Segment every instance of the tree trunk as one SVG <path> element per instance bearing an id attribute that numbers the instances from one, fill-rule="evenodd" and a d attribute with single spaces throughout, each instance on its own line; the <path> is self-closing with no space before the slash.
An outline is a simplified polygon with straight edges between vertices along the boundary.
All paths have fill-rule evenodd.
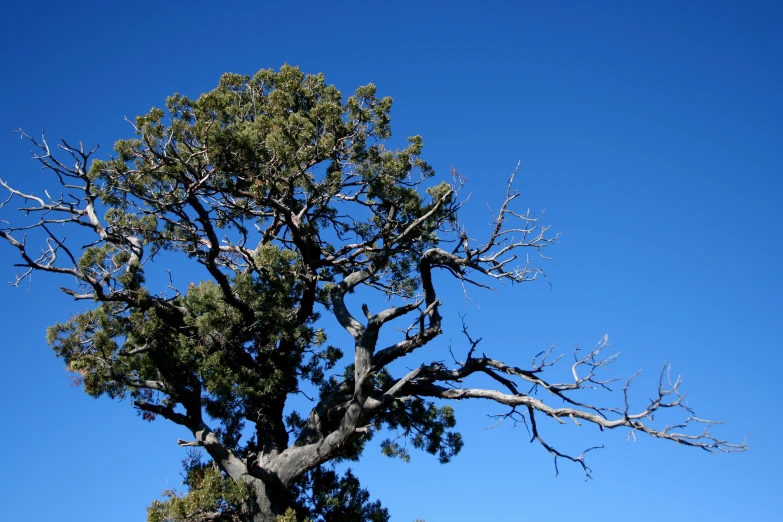
<path id="1" fill-rule="evenodd" d="M 256 478 L 251 478 L 245 475 L 247 482 L 251 485 L 252 491 L 251 497 L 242 507 L 242 520 L 249 522 L 276 522 L 277 516 L 284 513 L 286 507 L 282 501 L 285 497 L 284 492 L 277 492 L 277 494 L 270 492 L 270 487 L 261 480 Z"/>

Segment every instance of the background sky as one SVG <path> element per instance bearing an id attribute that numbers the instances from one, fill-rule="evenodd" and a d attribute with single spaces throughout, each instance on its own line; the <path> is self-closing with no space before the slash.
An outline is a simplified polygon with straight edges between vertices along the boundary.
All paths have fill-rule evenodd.
<path id="1" fill-rule="evenodd" d="M 122 117 L 139 115 L 177 91 L 194 97 L 214 87 L 223 71 L 246 73 L 291 62 L 308 72 L 322 72 L 346 94 L 369 81 L 395 100 L 391 118 L 397 144 L 413 133 L 424 135 L 424 157 L 444 176 L 453 165 L 467 177 L 471 199 L 464 218 L 472 235 L 480 238 L 489 220 L 486 204 L 499 206 L 508 176 L 519 160 L 520 209 L 546 210 L 546 222 L 563 235 L 546 266 L 551 281 L 488 292 L 473 290 L 468 302 L 456 285 L 446 293 L 445 334 L 405 365 L 448 359 L 448 341 L 464 353 L 457 313 L 463 313 L 486 354 L 524 367 L 535 353 L 553 344 L 568 355 L 576 345 L 590 348 L 606 333 L 621 354 L 613 373 L 626 377 L 644 367 L 631 395 L 640 406 L 653 393 L 660 367 L 670 361 L 699 416 L 727 421 L 715 434 L 738 443 L 749 433 L 749 453 L 717 456 L 655 440 L 626 441 L 625 434 L 544 422 L 541 433 L 564 450 L 577 452 L 598 442 L 607 448 L 590 454 L 594 480 L 586 481 L 580 468 L 562 461 L 557 479 L 550 454 L 529 441 L 525 428 L 494 424 L 485 414 L 503 411 L 490 403 L 457 403 L 458 426 L 467 446 L 448 466 L 415 451 L 411 463 L 387 460 L 372 446 L 353 468 L 365 486 L 390 509 L 393 521 L 512 520 L 693 521 L 769 520 L 781 512 L 780 390 L 781 350 L 781 204 L 783 164 L 783 11 L 779 2 L 496 2 L 486 7 L 477 2 L 302 2 L 273 5 L 267 2 L 57 2 L 45 1 L 8 3 L 0 18 L 2 80 L 0 129 L 19 129 L 106 147 L 132 132 Z M 44 341 L 45 327 L 82 308 L 55 290 L 64 282 L 36 275 L 31 285 L 0 287 L 0 394 L 3 398 L 0 437 L 5 470 L 0 476 L 0 519 L 39 521 L 138 521 L 163 489 L 179 486 L 182 429 L 161 421 L 143 423 L 128 403 L 92 399 L 74 387 Z M 38 193 L 55 184 L 28 156 L 29 144 L 10 133 L 0 136 L 1 178 Z M 14 280 L 15 251 L 1 246 L 0 281 Z"/>

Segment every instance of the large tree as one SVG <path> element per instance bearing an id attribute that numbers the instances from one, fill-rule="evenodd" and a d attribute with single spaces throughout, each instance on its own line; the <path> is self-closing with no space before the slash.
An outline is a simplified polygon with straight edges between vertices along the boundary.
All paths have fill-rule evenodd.
<path id="1" fill-rule="evenodd" d="M 93 159 L 96 151 L 62 141 L 53 149 L 44 137 L 31 138 L 35 157 L 61 186 L 37 193 L 0 182 L 13 200 L 21 200 L 19 221 L 3 226 L 0 236 L 20 254 L 18 283 L 36 271 L 63 275 L 64 293 L 93 305 L 48 330 L 48 341 L 90 395 L 129 398 L 144 419 L 162 418 L 180 425 L 191 435 L 179 445 L 202 448 L 210 459 L 186 458 L 186 492 L 152 504 L 149 520 L 274 520 L 280 515 L 328 520 L 387 520 L 387 512 L 369 498 L 350 471 L 340 478 L 328 464 L 360 457 L 366 442 L 379 432 L 398 434 L 380 444 L 385 455 L 408 458 L 405 441 L 448 462 L 463 446 L 449 401 L 477 398 L 507 406 L 506 417 L 526 421 L 531 437 L 556 457 L 573 461 L 588 471 L 583 455 L 567 455 L 545 441 L 539 427 L 541 419 L 593 424 L 602 429 L 622 428 L 710 451 L 738 451 L 745 449 L 688 426 L 712 424 L 696 417 L 685 404 L 678 383 L 663 378 L 653 398 L 640 412 L 629 409 L 626 381 L 616 407 L 599 407 L 580 392 L 610 384 L 599 372 L 614 359 L 601 354 L 607 340 L 588 353 L 575 353 L 568 382 L 555 382 L 543 375 L 559 358 L 540 353 L 525 370 L 483 354 L 464 326 L 466 350 L 449 364 L 417 358 L 418 350 L 443 334 L 438 285 L 488 286 L 529 282 L 544 274 L 530 259 L 546 259 L 542 251 L 556 240 L 538 216 L 514 210 L 513 175 L 488 230 L 469 233 L 459 222 L 461 176 L 434 184 L 432 168 L 421 157 L 422 139 L 415 135 L 404 149 L 389 150 L 391 98 L 377 98 L 374 85 L 363 86 L 346 99 L 320 75 L 308 75 L 286 65 L 278 72 L 264 69 L 252 77 L 226 73 L 216 88 L 194 100 L 178 94 L 132 123 L 137 137 L 116 142 L 114 157 Z M 203 266 L 203 280 L 182 285 L 160 275 L 192 263 Z M 331 345 L 320 314 L 331 314 L 353 340 L 351 346 Z M 687 410 L 681 424 L 655 427 L 652 416 L 664 407 Z M 312 410 L 296 412 L 290 398 L 314 390 Z M 497 387 L 488 389 L 470 386 L 475 373 L 490 377 Z M 361 288 L 386 298 L 358 302 L 350 296 Z M 389 369 L 402 357 L 412 369 L 396 375 Z M 379 345 L 397 326 L 396 340 Z M 342 361 L 345 371 L 332 370 Z"/>

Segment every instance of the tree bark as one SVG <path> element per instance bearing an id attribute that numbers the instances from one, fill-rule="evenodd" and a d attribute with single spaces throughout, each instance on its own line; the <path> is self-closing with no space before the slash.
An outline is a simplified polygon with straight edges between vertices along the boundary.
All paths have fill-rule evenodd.
<path id="1" fill-rule="evenodd" d="M 260 479 L 254 478 L 246 475 L 242 478 L 251 486 L 252 492 L 252 496 L 242 507 L 242 520 L 249 522 L 276 522 L 277 516 L 284 513 L 287 506 L 284 498 L 284 492 L 280 491 L 278 495 L 270 494 L 269 490 L 276 488 L 271 488 Z"/>

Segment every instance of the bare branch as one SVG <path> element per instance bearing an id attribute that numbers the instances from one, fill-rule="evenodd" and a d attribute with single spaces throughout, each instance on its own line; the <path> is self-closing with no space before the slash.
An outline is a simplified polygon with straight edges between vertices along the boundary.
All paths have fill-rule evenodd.
<path id="1" fill-rule="evenodd" d="M 605 335 L 596 348 L 584 357 L 576 356 L 571 371 L 575 381 L 571 383 L 550 384 L 540 376 L 544 363 L 536 363 L 539 354 L 533 359 L 533 370 L 523 370 L 486 357 L 471 357 L 478 343 L 467 336 L 471 345 L 468 359 L 450 371 L 440 363 L 418 367 L 402 379 L 392 382 L 382 395 L 385 401 L 390 397 L 417 396 L 444 399 L 486 399 L 511 407 L 510 412 L 496 416 L 498 423 L 507 418 L 526 420 L 516 408 L 524 407 L 531 422 L 532 441 L 537 441 L 554 456 L 556 469 L 558 457 L 580 464 L 589 478 L 590 470 L 585 463 L 585 456 L 592 448 L 575 457 L 559 451 L 543 439 L 535 415 L 542 415 L 562 424 L 567 417 L 579 427 L 584 421 L 603 429 L 630 429 L 629 437 L 637 432 L 712 452 L 741 452 L 747 449 L 746 443 L 734 444 L 714 436 L 708 428 L 721 422 L 702 419 L 695 416 L 692 409 L 684 403 L 685 395 L 680 392 L 681 379 L 672 381 L 668 364 L 661 373 L 657 394 L 643 410 L 632 411 L 628 399 L 630 385 L 638 372 L 628 379 L 623 389 L 624 408 L 608 408 L 573 399 L 571 393 L 598 389 L 610 390 L 606 383 L 617 379 L 600 380 L 596 378 L 596 371 L 607 368 L 616 358 L 617 354 L 604 358 L 599 358 L 602 349 L 609 345 L 608 339 Z M 489 389 L 443 386 L 436 383 L 462 383 L 473 373 L 483 373 L 498 382 L 507 392 Z M 660 427 L 653 426 L 654 415 L 658 410 L 667 409 L 683 409 L 689 414 L 681 423 Z M 571 406 L 553 407 L 531 394 L 540 387 Z M 513 380 L 535 384 L 531 392 L 520 392 L 518 383 Z M 696 424 L 705 426 L 701 432 L 687 431 Z M 587 375 L 580 375 L 577 368 L 588 367 Z M 551 352 L 551 348 L 544 354 L 544 361 Z M 664 384 L 664 375 L 668 376 L 668 384 Z"/>

